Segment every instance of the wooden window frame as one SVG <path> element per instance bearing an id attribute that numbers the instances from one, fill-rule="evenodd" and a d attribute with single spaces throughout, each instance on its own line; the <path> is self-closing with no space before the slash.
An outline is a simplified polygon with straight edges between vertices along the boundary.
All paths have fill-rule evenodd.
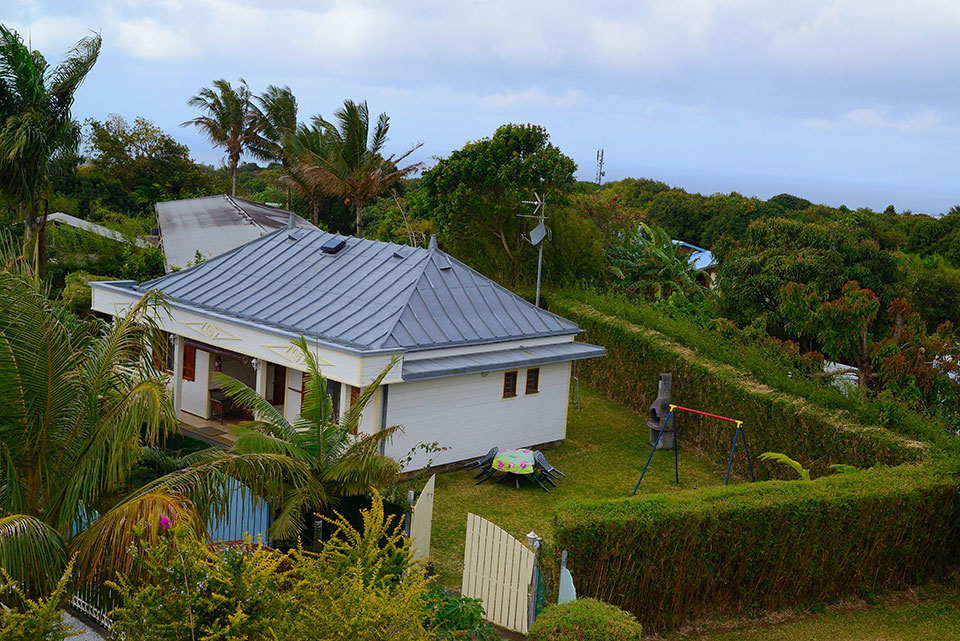
<path id="1" fill-rule="evenodd" d="M 517 397 L 518 387 L 518 370 L 504 371 L 503 396 L 504 399 Z M 512 392 L 508 390 L 511 386 L 507 384 L 512 375 Z"/>
<path id="2" fill-rule="evenodd" d="M 530 368 L 526 369 L 525 386 L 525 395 L 530 395 L 539 393 L 539 389 L 540 367 Z M 535 375 L 535 379 L 533 387 L 531 387 L 530 382 L 531 373 Z"/>

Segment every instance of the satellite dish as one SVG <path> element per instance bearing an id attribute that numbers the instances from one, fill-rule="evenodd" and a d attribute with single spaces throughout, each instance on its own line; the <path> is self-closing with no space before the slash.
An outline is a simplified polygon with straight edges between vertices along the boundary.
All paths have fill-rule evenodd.
<path id="1" fill-rule="evenodd" d="M 543 222 L 540 222 L 537 227 L 533 229 L 530 233 L 530 242 L 535 246 L 542 242 L 547 235 L 547 231 L 545 226 Z"/>

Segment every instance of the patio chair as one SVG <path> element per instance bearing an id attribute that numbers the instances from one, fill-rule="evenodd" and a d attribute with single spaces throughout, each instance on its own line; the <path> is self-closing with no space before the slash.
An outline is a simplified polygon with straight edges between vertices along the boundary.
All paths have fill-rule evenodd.
<path id="1" fill-rule="evenodd" d="M 544 471 L 545 474 L 549 477 L 553 477 L 559 479 L 560 476 L 567 477 L 564 473 L 552 466 L 543 454 L 539 451 L 534 451 L 534 459 L 537 466 Z"/>
<path id="2" fill-rule="evenodd" d="M 491 465 L 494 458 L 498 452 L 498 447 L 495 446 L 483 457 L 477 460 L 465 464 L 464 469 L 467 470 L 472 470 L 487 467 Z M 477 476 L 473 477 L 477 479 Z"/>

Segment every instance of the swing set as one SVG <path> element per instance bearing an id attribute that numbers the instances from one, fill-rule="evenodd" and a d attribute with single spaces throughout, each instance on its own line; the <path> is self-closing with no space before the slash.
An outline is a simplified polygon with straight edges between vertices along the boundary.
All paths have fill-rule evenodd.
<path id="1" fill-rule="evenodd" d="M 746 458 L 750 474 L 751 481 L 755 481 L 754 473 L 750 459 L 745 433 L 742 427 L 743 421 L 676 405 L 670 403 L 669 410 L 662 423 L 655 442 L 639 479 L 632 493 L 634 496 L 643 479 L 649 465 L 663 435 L 667 431 L 667 426 L 672 419 L 672 430 L 668 430 L 673 436 L 673 448 L 675 463 L 675 482 L 679 484 L 677 439 L 678 435 L 676 416 L 676 411 L 683 411 L 716 419 L 718 427 L 720 421 L 732 422 L 736 425 L 725 481 L 726 486 L 729 482 L 733 463 L 737 446 L 738 440 L 742 440 L 744 454 L 735 458 Z"/>

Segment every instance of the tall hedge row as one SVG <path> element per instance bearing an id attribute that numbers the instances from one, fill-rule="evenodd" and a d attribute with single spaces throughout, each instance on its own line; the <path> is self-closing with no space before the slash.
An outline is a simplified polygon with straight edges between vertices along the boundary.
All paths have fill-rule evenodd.
<path id="1" fill-rule="evenodd" d="M 656 397 L 658 375 L 665 371 L 673 374 L 672 401 L 677 404 L 742 420 L 753 456 L 766 451 L 783 452 L 819 473 L 825 472 L 830 464 L 839 463 L 861 467 L 917 461 L 923 457 L 927 446 L 881 427 L 864 425 L 848 413 L 817 406 L 804 399 L 783 393 L 760 383 L 733 367 L 709 359 L 653 330 L 604 314 L 586 304 L 551 294 L 548 301 L 551 310 L 578 323 L 586 331 L 585 340 L 606 346 L 607 357 L 578 362 L 579 377 L 612 398 L 644 414 Z M 699 448 L 717 463 L 726 463 L 733 437 L 733 425 L 682 413 L 678 415 L 680 447 Z M 737 470 L 741 476 L 747 475 L 745 461 L 739 460 Z"/>
<path id="2" fill-rule="evenodd" d="M 894 589 L 941 577 L 958 568 L 960 508 L 958 476 L 944 463 L 920 465 L 907 465 L 825 477 L 812 481 L 773 481 L 610 501 L 571 502 L 560 505 L 556 525 L 556 548 L 569 550 L 569 564 L 581 595 L 595 597 L 634 613 L 646 631 L 654 632 L 705 617 L 749 615 L 756 612 L 829 601 L 883 589 Z"/>

